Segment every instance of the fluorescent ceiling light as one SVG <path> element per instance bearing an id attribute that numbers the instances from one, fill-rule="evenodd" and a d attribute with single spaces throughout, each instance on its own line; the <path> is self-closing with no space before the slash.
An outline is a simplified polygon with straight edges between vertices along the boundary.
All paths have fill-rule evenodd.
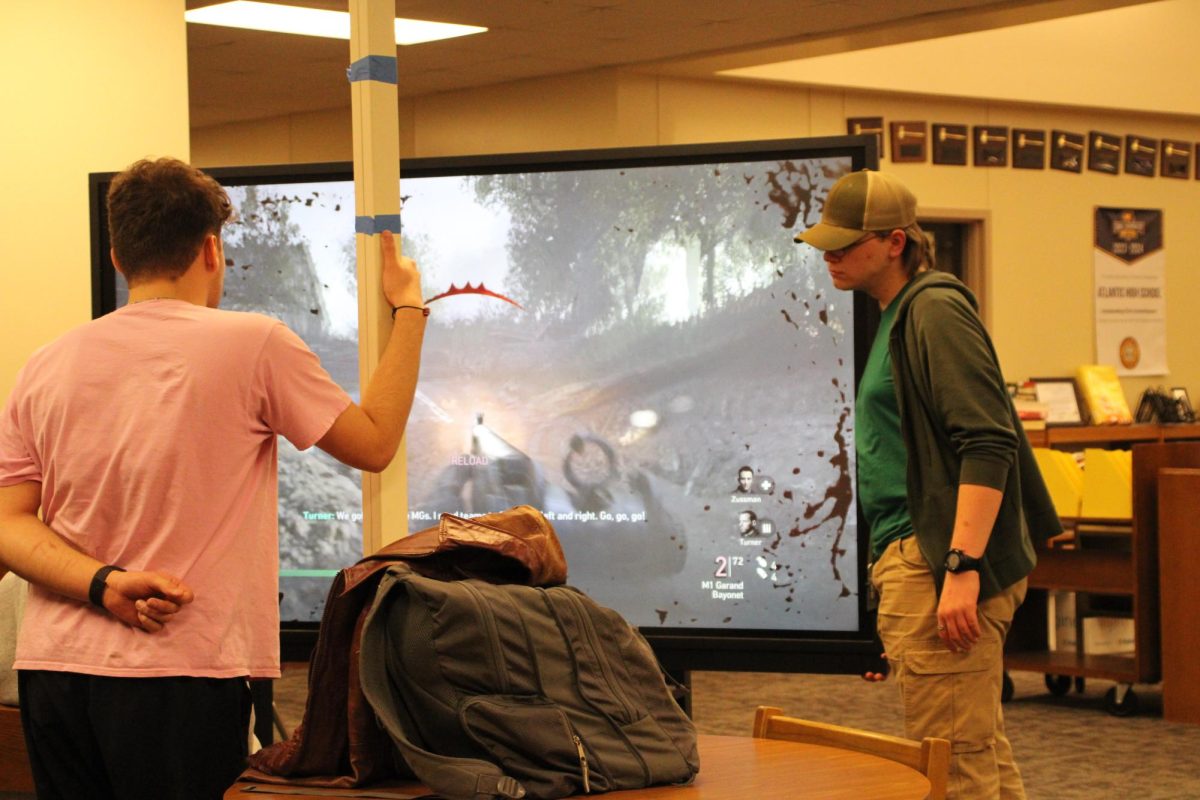
<path id="1" fill-rule="evenodd" d="M 402 18 L 395 18 L 394 23 L 395 40 L 398 45 L 409 45 L 481 33 L 488 31 L 486 27 L 444 23 Z"/>
<path id="2" fill-rule="evenodd" d="M 350 39 L 350 18 L 348 13 L 244 0 L 228 2 L 185 11 L 185 21 L 193 23 L 341 39 Z M 484 32 L 488 29 L 483 27 L 398 18 L 394 22 L 396 44 L 410 45 Z"/>

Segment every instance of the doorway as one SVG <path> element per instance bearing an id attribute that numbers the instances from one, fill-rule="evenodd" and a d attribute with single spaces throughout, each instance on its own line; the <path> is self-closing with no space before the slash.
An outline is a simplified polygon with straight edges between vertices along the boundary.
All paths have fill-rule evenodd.
<path id="1" fill-rule="evenodd" d="M 987 232 L 987 212 L 942 211 L 930 210 L 921 214 L 919 220 L 921 227 L 933 239 L 936 268 L 957 276 L 974 293 L 979 303 L 981 316 L 986 326 L 991 322 L 986 290 L 987 284 L 986 238 Z"/>

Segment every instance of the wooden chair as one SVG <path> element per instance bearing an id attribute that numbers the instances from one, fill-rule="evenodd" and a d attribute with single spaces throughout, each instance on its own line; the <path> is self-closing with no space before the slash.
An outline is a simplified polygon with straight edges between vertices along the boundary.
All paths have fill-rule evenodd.
<path id="1" fill-rule="evenodd" d="M 946 796 L 950 762 L 950 743 L 947 739 L 932 738 L 916 741 L 868 731 L 783 716 L 780 708 L 761 706 L 756 711 L 753 734 L 756 738 L 779 739 L 846 749 L 886 758 L 906 765 L 924 774 L 930 782 L 931 788 L 928 800 L 944 800 Z"/>
<path id="2" fill-rule="evenodd" d="M 29 793 L 34 792 L 34 784 L 20 718 L 20 711 L 16 707 L 0 705 L 0 792 Z"/>

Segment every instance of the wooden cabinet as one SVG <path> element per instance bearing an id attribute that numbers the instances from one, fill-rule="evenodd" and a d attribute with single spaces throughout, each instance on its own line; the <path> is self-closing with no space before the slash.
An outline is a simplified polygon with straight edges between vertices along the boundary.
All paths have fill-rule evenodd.
<path id="1" fill-rule="evenodd" d="M 21 797 L 35 789 L 20 717 L 20 710 L 15 707 L 0 705 L 0 796 L 7 797 L 10 793 L 21 793 Z"/>
<path id="2" fill-rule="evenodd" d="M 1200 545 L 1200 469 L 1167 468 L 1160 472 L 1158 485 L 1160 597 L 1164 599 L 1161 609 L 1161 639 L 1164 718 L 1170 721 L 1200 724 L 1200 666 L 1195 656 L 1200 649 L 1200 627 L 1196 623 L 1196 614 L 1200 606 L 1200 568 L 1196 565 Z"/>
<path id="3" fill-rule="evenodd" d="M 1158 470 L 1175 467 L 1200 467 L 1200 441 L 1184 441 L 1200 437 L 1200 424 L 1106 427 L 1053 428 L 1028 434 L 1034 446 L 1081 446 L 1133 445 L 1133 515 L 1122 527 L 1117 521 L 1066 520 L 1074 534 L 1039 548 L 1037 565 L 1029 577 L 1029 595 L 1014 620 L 1006 647 L 1006 669 L 1042 672 L 1047 675 L 1047 684 L 1053 691 L 1052 676 L 1093 677 L 1125 684 L 1157 682 L 1161 677 L 1160 643 Z M 1127 600 L 1117 613 L 1133 616 L 1136 642 L 1132 654 L 1087 654 L 1082 640 L 1077 642 L 1077 652 L 1060 652 L 1049 649 L 1048 616 L 1048 592 L 1054 589 Z M 1088 547 L 1079 535 L 1086 525 L 1110 524 L 1112 537 L 1103 547 Z M 1110 697 L 1110 710 L 1122 714 L 1126 694 L 1123 690 Z"/>

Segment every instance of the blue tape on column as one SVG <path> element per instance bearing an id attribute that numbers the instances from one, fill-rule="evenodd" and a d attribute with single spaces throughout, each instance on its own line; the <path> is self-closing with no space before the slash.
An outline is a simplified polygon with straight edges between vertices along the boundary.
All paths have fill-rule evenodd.
<path id="1" fill-rule="evenodd" d="M 372 235 L 386 230 L 396 234 L 401 233 L 400 214 L 386 214 L 373 217 L 367 216 L 356 216 L 355 221 L 355 232 Z"/>
<path id="2" fill-rule="evenodd" d="M 370 55 L 353 62 L 347 70 L 348 81 L 355 82 L 369 80 L 392 84 L 398 84 L 397 58 L 393 56 Z"/>

